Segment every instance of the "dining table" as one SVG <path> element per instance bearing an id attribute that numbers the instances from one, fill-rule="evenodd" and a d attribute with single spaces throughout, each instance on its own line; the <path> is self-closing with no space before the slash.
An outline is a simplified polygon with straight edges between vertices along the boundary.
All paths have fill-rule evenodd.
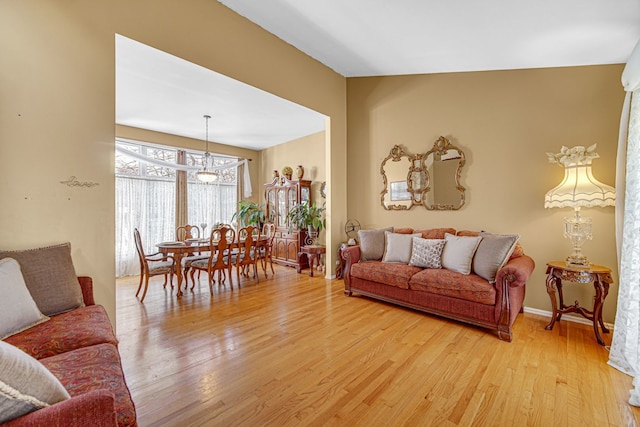
<path id="1" fill-rule="evenodd" d="M 170 241 L 158 243 L 155 245 L 162 254 L 167 255 L 171 255 L 175 260 L 176 265 L 177 289 L 177 297 L 183 296 L 182 288 L 183 276 L 182 267 L 182 260 L 185 256 L 189 256 L 195 253 L 200 252 L 215 251 L 217 248 L 217 241 L 211 241 L 208 239 L 188 239 L 184 241 Z M 266 236 L 260 236 L 255 246 L 260 246 L 269 242 Z M 243 240 L 231 242 L 230 248 L 236 248 L 244 241 Z"/>

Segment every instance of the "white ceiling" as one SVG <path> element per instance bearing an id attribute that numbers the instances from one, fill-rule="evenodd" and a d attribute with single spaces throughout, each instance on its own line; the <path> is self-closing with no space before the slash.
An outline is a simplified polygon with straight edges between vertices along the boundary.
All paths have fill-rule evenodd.
<path id="1" fill-rule="evenodd" d="M 206 121 L 203 117 L 206 113 L 212 117 L 209 121 L 209 141 L 258 150 L 325 130 L 325 116 L 312 110 L 182 59 L 117 34 L 116 39 L 116 124 L 129 126 L 198 139 L 205 140 Z"/>
<path id="2" fill-rule="evenodd" d="M 640 0 L 392 0 L 217 0 L 346 77 L 513 69 L 625 63 L 640 35 Z M 116 36 L 116 123 L 204 140 L 204 114 L 211 114 L 209 141 L 259 150 L 324 130 L 325 117 L 318 113 L 122 36 Z"/>

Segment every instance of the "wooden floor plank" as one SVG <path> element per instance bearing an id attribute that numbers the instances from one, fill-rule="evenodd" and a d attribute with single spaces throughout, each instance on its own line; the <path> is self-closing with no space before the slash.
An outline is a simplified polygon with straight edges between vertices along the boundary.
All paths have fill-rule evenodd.
<path id="1" fill-rule="evenodd" d="M 632 379 L 607 365 L 608 349 L 597 344 L 591 327 L 561 320 L 551 332 L 544 329 L 549 319 L 531 314 L 520 315 L 515 324 L 513 343 L 500 342 L 493 332 L 361 297 L 344 297 L 342 281 L 297 274 L 294 269 L 276 266 L 276 274 L 257 283 L 252 278 L 216 286 L 212 296 L 204 279 L 178 300 L 170 287 L 162 289 L 161 278 L 153 278 L 143 305 L 135 296 L 138 277 L 117 280 L 117 332 L 124 370 L 138 413 L 139 426 L 298 426 L 387 425 L 422 426 L 549 426 L 583 425 L 638 426 L 640 410 L 627 404 Z M 611 334 L 602 336 L 610 344 Z"/>

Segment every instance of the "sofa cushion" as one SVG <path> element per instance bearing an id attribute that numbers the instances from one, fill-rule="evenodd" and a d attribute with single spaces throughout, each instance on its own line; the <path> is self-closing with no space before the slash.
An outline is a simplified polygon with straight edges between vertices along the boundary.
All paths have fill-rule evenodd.
<path id="1" fill-rule="evenodd" d="M 421 268 L 398 263 L 383 263 L 380 261 L 372 261 L 368 262 L 359 262 L 352 265 L 351 270 L 351 276 L 354 277 L 379 283 L 404 289 L 409 289 L 409 279 L 415 274 L 421 271 Z"/>
<path id="2" fill-rule="evenodd" d="M 464 274 L 470 274 L 474 254 L 482 238 L 479 236 L 456 236 L 449 233 L 445 233 L 445 237 L 446 243 L 443 250 L 442 257 L 442 266 L 447 269 Z"/>
<path id="3" fill-rule="evenodd" d="M 0 259 L 9 257 L 17 260 L 20 265 L 25 282 L 34 300 L 42 313 L 46 315 L 52 315 L 73 309 L 84 305 L 81 290 L 72 261 L 70 243 L 20 251 L 0 251 Z"/>
<path id="4" fill-rule="evenodd" d="M 79 348 L 102 343 L 110 343 L 116 345 L 117 341 L 107 314 L 103 306 L 99 305 L 94 305 L 79 308 L 65 313 L 51 316 L 49 321 L 37 325 L 22 332 L 9 336 L 5 340 L 38 359 L 55 355 Z"/>
<path id="5" fill-rule="evenodd" d="M 409 263 L 410 265 L 424 268 L 435 268 L 437 269 L 442 268 L 441 258 L 443 249 L 446 242 L 444 239 L 426 239 L 419 237 L 413 237 L 413 244 L 410 262 Z"/>
<path id="6" fill-rule="evenodd" d="M 3 296 L 0 299 L 0 339 L 1 339 L 49 319 L 41 313 L 26 286 L 18 262 L 11 258 L 0 259 L 0 292 Z"/>
<path id="7" fill-rule="evenodd" d="M 64 400 L 70 397 L 61 383 L 42 363 L 15 347 L 3 341 L 0 341 L 0 393 L 0 424 L 5 422 Z"/>
<path id="8" fill-rule="evenodd" d="M 443 269 L 425 269 L 411 277 L 409 284 L 411 290 L 422 291 L 484 304 L 491 305 L 495 305 L 496 293 L 495 286 L 491 284 L 485 279 L 473 274 L 462 274 L 454 271 Z"/>
<path id="9" fill-rule="evenodd" d="M 510 257 L 514 250 L 519 237 L 518 235 L 508 235 L 496 234 L 485 232 L 479 232 L 482 239 L 476 251 L 472 264 L 473 272 L 492 283 L 495 283 L 497 271 L 504 266 Z"/>
<path id="10" fill-rule="evenodd" d="M 358 235 L 361 252 L 361 260 L 366 261 L 381 260 L 383 256 L 385 247 L 385 231 L 393 232 L 393 227 L 388 227 L 383 229 L 367 230 L 359 230 Z"/>
<path id="11" fill-rule="evenodd" d="M 415 236 L 420 236 L 420 234 L 402 234 L 385 231 L 385 249 L 382 261 L 385 262 L 397 262 L 406 264 L 410 262 L 413 244 L 412 237 Z"/>
<path id="12" fill-rule="evenodd" d="M 446 233 L 454 235 L 456 234 L 456 230 L 453 228 L 433 228 L 431 229 L 415 230 L 414 233 L 420 233 L 422 238 L 429 239 L 444 239 Z"/>
<path id="13" fill-rule="evenodd" d="M 60 381 L 71 396 L 78 396 L 93 390 L 104 389 L 111 391 L 115 396 L 115 407 L 119 426 L 136 426 L 136 420 L 135 407 L 125 380 L 117 348 L 111 344 L 100 344 L 78 349 L 40 360 Z"/>

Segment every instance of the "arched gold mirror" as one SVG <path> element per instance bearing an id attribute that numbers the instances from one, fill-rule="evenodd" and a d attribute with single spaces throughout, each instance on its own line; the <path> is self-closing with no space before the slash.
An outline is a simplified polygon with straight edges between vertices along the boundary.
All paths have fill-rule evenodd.
<path id="1" fill-rule="evenodd" d="M 383 180 L 383 189 L 381 193 L 381 204 L 387 210 L 405 210 L 409 209 L 416 204 L 422 204 L 423 194 L 426 188 L 428 179 L 423 170 L 422 161 L 420 155 L 411 155 L 406 152 L 403 147 L 396 145 L 390 151 L 389 155 L 384 159 L 381 165 L 380 170 Z"/>
<path id="2" fill-rule="evenodd" d="M 458 210 L 464 205 L 465 199 L 465 189 L 460 183 L 460 177 L 465 161 L 464 152 L 456 146 L 452 145 L 448 139 L 441 136 L 434 144 L 433 148 L 423 156 L 423 166 L 430 178 L 430 187 L 425 194 L 424 206 L 430 210 Z"/>
<path id="3" fill-rule="evenodd" d="M 429 210 L 459 210 L 465 203 L 465 188 L 460 185 L 460 177 L 465 160 L 464 151 L 451 144 L 447 138 L 441 136 L 434 144 L 432 149 L 425 154 L 410 154 L 403 147 L 396 145 L 391 149 L 389 154 L 382 162 L 380 170 L 383 180 L 383 189 L 381 193 L 381 204 L 385 210 L 407 210 L 416 205 L 422 205 Z"/>

